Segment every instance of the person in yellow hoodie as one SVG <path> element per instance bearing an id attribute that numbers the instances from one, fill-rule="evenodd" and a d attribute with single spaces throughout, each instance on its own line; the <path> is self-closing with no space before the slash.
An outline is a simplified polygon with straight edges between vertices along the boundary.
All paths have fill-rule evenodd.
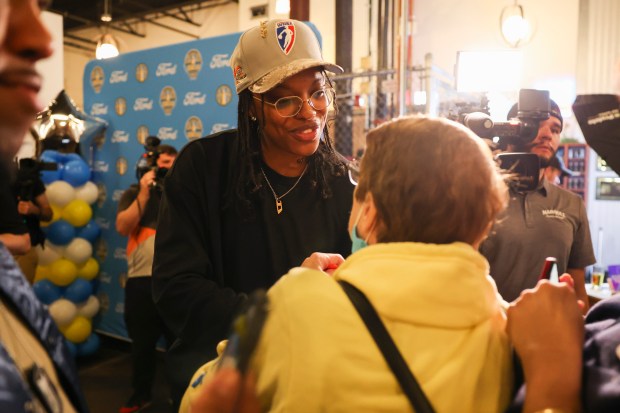
<path id="1" fill-rule="evenodd" d="M 337 281 L 345 280 L 361 290 L 372 303 L 436 412 L 486 413 L 503 411 L 511 400 L 512 370 L 510 346 L 505 327 L 504 304 L 489 273 L 489 264 L 476 250 L 507 201 L 507 188 L 486 144 L 464 126 L 448 120 L 421 116 L 400 118 L 383 124 L 368 134 L 366 151 L 361 163 L 349 224 L 354 253 L 341 263 L 331 277 L 318 269 L 325 268 L 324 261 L 334 259 L 328 254 L 315 254 L 304 262 L 305 268 L 294 268 L 268 291 L 269 314 L 250 366 L 256 377 L 256 390 L 262 412 L 403 412 L 413 410 L 359 315 Z M 218 363 L 212 361 L 200 368 L 194 376 L 181 404 L 181 412 L 199 412 L 195 405 Z"/>

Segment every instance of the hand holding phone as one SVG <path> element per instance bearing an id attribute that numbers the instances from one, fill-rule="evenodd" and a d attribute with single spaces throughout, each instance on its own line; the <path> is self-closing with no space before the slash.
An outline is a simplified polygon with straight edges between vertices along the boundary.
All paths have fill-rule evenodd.
<path id="1" fill-rule="evenodd" d="M 559 282 L 559 275 L 557 265 L 557 259 L 554 257 L 546 257 L 541 273 L 538 280 L 546 279 L 550 281 L 555 283 Z"/>
<path id="2" fill-rule="evenodd" d="M 231 367 L 237 369 L 242 375 L 246 372 L 250 359 L 259 340 L 262 329 L 267 316 L 268 299 L 265 290 L 259 289 L 250 294 L 248 299 L 241 311 L 233 321 L 227 344 L 218 364 L 218 369 L 224 366 Z"/>

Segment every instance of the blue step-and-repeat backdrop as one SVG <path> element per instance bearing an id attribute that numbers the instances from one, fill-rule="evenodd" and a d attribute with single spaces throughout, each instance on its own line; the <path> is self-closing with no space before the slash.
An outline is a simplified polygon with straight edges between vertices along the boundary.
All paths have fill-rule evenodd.
<path id="1" fill-rule="evenodd" d="M 96 220 L 103 230 L 95 254 L 100 263 L 98 296 L 101 303 L 101 310 L 95 325 L 97 331 L 122 338 L 127 337 L 123 316 L 124 310 L 124 285 L 126 281 L 127 266 L 125 251 L 127 239 L 115 231 L 115 220 L 118 202 L 123 191 L 137 181 L 135 170 L 136 163 L 144 152 L 144 139 L 151 135 L 159 137 L 163 144 L 168 144 L 180 149 L 189 141 L 217 131 L 236 127 L 237 101 L 229 59 L 241 33 L 200 40 L 121 55 L 114 59 L 90 61 L 86 67 L 84 75 L 84 112 L 108 121 L 105 138 L 92 144 L 92 167 L 100 196 L 95 208 Z"/>

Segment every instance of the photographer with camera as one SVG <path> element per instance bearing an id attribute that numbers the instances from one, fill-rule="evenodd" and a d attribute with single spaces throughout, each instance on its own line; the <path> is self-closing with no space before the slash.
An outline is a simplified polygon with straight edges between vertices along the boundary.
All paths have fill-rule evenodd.
<path id="1" fill-rule="evenodd" d="M 40 171 L 45 170 L 52 170 L 57 168 L 56 164 L 52 164 L 38 161 L 35 159 L 25 158 L 18 161 L 17 168 L 17 177 L 13 186 L 13 191 L 17 204 L 17 211 L 27 230 L 30 239 L 29 250 L 22 254 L 15 255 L 15 257 L 27 280 L 32 284 L 34 280 L 38 259 L 37 251 L 33 247 L 45 244 L 45 235 L 40 226 L 41 221 L 48 222 L 52 219 L 53 213 L 48 199 L 45 193 L 46 189 L 40 177 Z"/>
<path id="2" fill-rule="evenodd" d="M 549 116 L 539 122 L 536 136 L 532 139 L 512 139 L 506 148 L 510 152 L 528 153 L 537 155 L 540 165 L 538 184 L 533 190 L 525 190 L 518 188 L 516 183 L 511 185 L 509 205 L 502 219 L 494 227 L 486 241 L 482 244 L 480 250 L 490 263 L 490 273 L 496 282 L 500 293 L 505 300 L 512 301 L 519 297 L 521 291 L 535 286 L 546 257 L 557 257 L 558 273 L 568 273 L 574 278 L 574 287 L 578 298 L 586 304 L 583 311 L 587 311 L 587 295 L 585 289 L 585 267 L 595 262 L 586 210 L 582 199 L 577 195 L 550 183 L 544 177 L 544 173 L 557 151 L 563 126 L 563 118 L 557 104 L 549 99 Z M 516 118 L 519 113 L 517 103 L 508 112 L 508 119 Z"/>
<path id="3" fill-rule="evenodd" d="M 118 412 L 125 413 L 137 412 L 151 403 L 151 389 L 155 375 L 156 359 L 156 344 L 163 332 L 168 342 L 170 337 L 153 303 L 151 291 L 151 279 L 154 250 L 154 243 L 163 179 L 176 158 L 177 150 L 169 145 L 161 145 L 157 137 L 148 137 L 145 144 L 146 153 L 138 163 L 137 172 L 140 184 L 134 184 L 123 193 L 119 202 L 115 228 L 120 234 L 128 237 L 127 249 L 128 277 L 125 289 L 125 309 L 124 316 L 128 334 L 132 342 L 133 374 L 132 382 L 133 394 Z"/>

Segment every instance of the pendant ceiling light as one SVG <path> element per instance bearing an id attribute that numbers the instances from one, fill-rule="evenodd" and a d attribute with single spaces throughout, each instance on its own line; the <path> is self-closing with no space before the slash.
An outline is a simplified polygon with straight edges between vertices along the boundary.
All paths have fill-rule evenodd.
<path id="1" fill-rule="evenodd" d="M 533 34 L 533 26 L 531 21 L 525 17 L 524 8 L 515 0 L 514 4 L 504 7 L 500 16 L 500 28 L 503 39 L 512 47 L 518 47 L 528 43 Z"/>
<path id="2" fill-rule="evenodd" d="M 104 0 L 104 11 L 100 18 L 103 23 L 104 21 L 104 32 L 99 38 L 96 49 L 96 59 L 105 59 L 115 57 L 119 55 L 119 49 L 118 42 L 113 35 L 108 32 L 108 25 L 112 20 L 110 0 Z"/>

